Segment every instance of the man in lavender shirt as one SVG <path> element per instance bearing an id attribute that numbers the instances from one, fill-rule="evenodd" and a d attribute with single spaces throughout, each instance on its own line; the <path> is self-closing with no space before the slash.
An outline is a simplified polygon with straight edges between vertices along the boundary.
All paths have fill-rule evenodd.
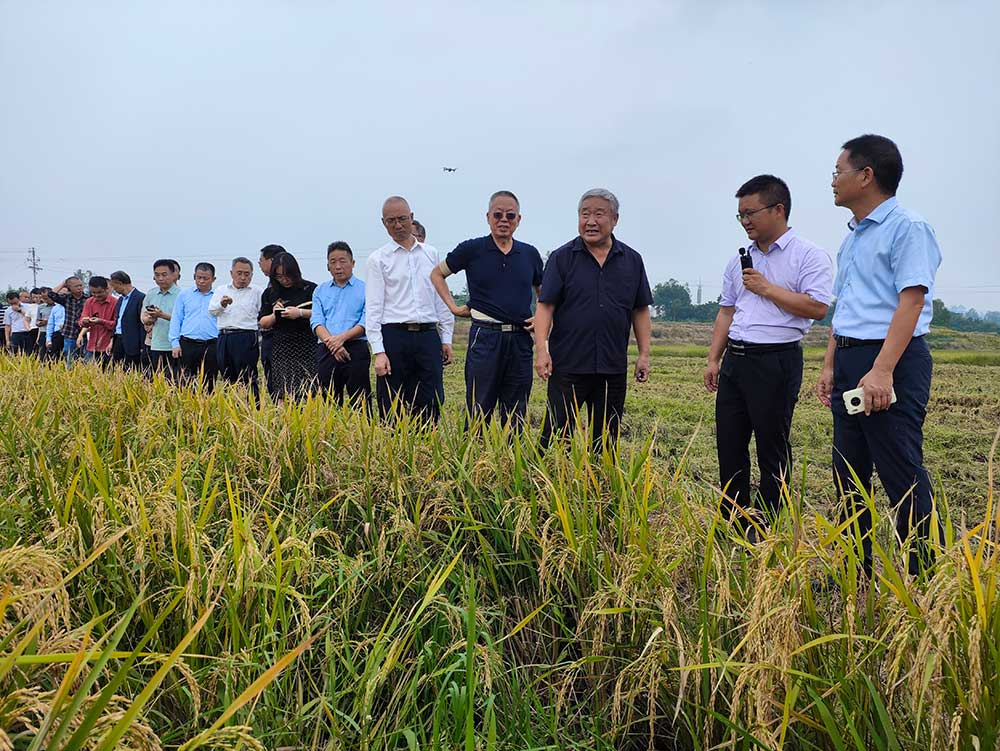
<path id="1" fill-rule="evenodd" d="M 790 428 L 802 381 L 803 360 L 800 341 L 814 321 L 825 317 L 831 297 L 832 265 L 829 255 L 787 226 L 792 201 L 785 181 L 771 175 L 760 175 L 744 183 L 735 194 L 739 200 L 737 217 L 752 242 L 746 250 L 753 268 L 744 268 L 738 255 L 727 264 L 704 380 L 708 392 L 716 392 L 716 433 L 724 514 L 755 540 L 761 528 L 776 516 L 780 507 L 782 482 L 787 479 L 791 461 Z M 751 495 L 749 442 L 752 434 L 755 438 L 760 472 L 759 501 Z"/>

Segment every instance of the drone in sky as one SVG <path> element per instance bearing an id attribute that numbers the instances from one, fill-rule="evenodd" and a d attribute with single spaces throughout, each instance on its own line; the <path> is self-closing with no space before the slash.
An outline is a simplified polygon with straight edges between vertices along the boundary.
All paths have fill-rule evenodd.
<path id="1" fill-rule="evenodd" d="M 445 173 L 446 172 L 452 173 L 457 171 L 457 167 L 453 167 L 443 166 L 442 169 Z"/>

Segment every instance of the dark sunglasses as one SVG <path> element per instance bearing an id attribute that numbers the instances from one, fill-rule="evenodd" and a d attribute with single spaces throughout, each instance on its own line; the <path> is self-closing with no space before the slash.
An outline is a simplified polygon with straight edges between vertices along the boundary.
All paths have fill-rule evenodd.
<path id="1" fill-rule="evenodd" d="M 517 212 L 509 211 L 505 213 L 500 211 L 494 211 L 492 214 L 493 219 L 497 221 L 501 220 L 502 218 L 506 217 L 507 221 L 510 222 L 514 221 L 517 217 Z"/>

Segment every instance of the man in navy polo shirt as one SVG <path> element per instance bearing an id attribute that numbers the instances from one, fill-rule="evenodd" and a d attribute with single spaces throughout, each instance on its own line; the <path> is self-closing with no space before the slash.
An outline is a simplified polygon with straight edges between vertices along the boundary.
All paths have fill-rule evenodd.
<path id="1" fill-rule="evenodd" d="M 578 205 L 578 237 L 553 252 L 546 264 L 534 322 L 536 351 L 535 370 L 542 379 L 548 381 L 548 414 L 543 427 L 542 446 L 547 448 L 554 430 L 565 436 L 575 423 L 574 408 L 587 404 L 594 452 L 601 451 L 606 430 L 612 450 L 617 442 L 626 391 L 630 329 L 634 329 L 639 353 L 635 368 L 635 381 L 644 382 L 649 378 L 652 296 L 641 255 L 612 235 L 619 216 L 619 201 L 609 190 L 595 189 L 585 192 Z"/>
<path id="2" fill-rule="evenodd" d="M 512 192 L 503 190 L 491 195 L 486 217 L 491 234 L 462 242 L 430 274 L 436 291 L 455 316 L 472 318 L 465 368 L 467 407 L 471 415 L 481 415 L 488 421 L 498 404 L 502 421 L 512 420 L 516 431 L 523 426 L 532 383 L 532 290 L 539 293 L 543 270 L 541 256 L 535 247 L 513 239 L 513 235 L 521 219 L 518 200 Z M 448 288 L 445 277 L 465 270 L 470 297 L 468 305 L 457 306 Z"/>
<path id="3" fill-rule="evenodd" d="M 930 327 L 934 281 L 942 256 L 932 227 L 919 215 L 900 206 L 895 196 L 904 168 L 897 144 L 882 136 L 864 135 L 844 143 L 831 178 L 835 205 L 847 208 L 854 214 L 848 225 L 850 232 L 840 247 L 834 290 L 837 300 L 829 342 L 816 392 L 821 402 L 833 410 L 833 471 L 838 490 L 845 500 L 844 519 L 857 515 L 856 527 L 862 541 L 864 573 L 872 575 L 871 515 L 863 495 L 869 492 L 874 466 L 892 507 L 896 508 L 897 539 L 910 542 L 908 569 L 914 576 L 931 563 L 934 554 L 928 543 L 931 534 L 932 496 L 929 474 L 923 465 L 922 432 L 931 383 L 932 361 L 925 337 Z M 859 386 L 864 390 L 864 412 L 849 415 L 842 394 Z"/>

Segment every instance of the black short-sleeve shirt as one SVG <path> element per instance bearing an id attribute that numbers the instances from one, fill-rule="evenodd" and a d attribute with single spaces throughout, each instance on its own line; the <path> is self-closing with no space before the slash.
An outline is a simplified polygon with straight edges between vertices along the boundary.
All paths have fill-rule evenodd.
<path id="1" fill-rule="evenodd" d="M 287 306 L 298 306 L 311 300 L 317 284 L 303 279 L 302 287 L 286 288 L 276 285 L 270 285 L 263 291 L 259 319 L 273 313 L 276 302 L 280 300 Z M 292 319 L 281 316 L 275 318 L 275 326 L 271 329 L 275 334 L 298 333 L 311 331 L 310 318 L 304 318 Z"/>
<path id="2" fill-rule="evenodd" d="M 470 298 L 468 303 L 470 307 L 501 322 L 521 325 L 532 314 L 533 287 L 542 284 L 543 265 L 539 251 L 533 246 L 514 239 L 512 248 L 506 255 L 500 251 L 491 235 L 468 240 L 458 245 L 445 259 L 449 270 L 453 273 L 465 270 Z"/>
<path id="3" fill-rule="evenodd" d="M 612 248 L 602 268 L 581 239 L 577 238 L 552 252 L 546 263 L 539 301 L 555 305 L 549 346 L 555 372 L 574 374 L 621 374 L 628 370 L 627 352 L 634 309 L 652 304 L 652 295 L 642 259 L 638 252 L 613 237 Z"/>

